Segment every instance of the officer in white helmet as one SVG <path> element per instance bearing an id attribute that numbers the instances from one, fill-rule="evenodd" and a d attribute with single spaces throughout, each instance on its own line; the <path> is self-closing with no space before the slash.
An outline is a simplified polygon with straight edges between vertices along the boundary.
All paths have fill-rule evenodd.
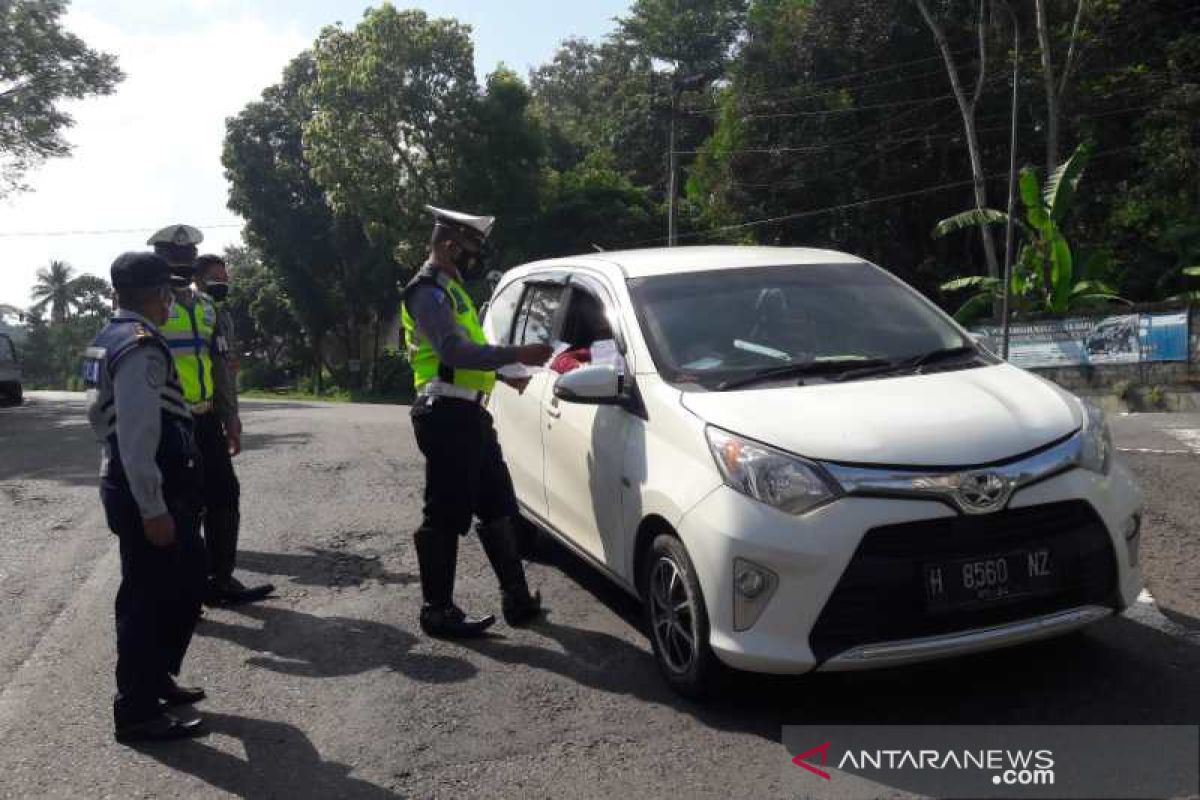
<path id="1" fill-rule="evenodd" d="M 417 396 L 411 414 L 417 443 L 427 462 L 422 524 L 414 534 L 424 603 L 419 618 L 422 629 L 431 636 L 456 637 L 479 635 L 496 621 L 492 615 L 469 616 L 453 602 L 458 540 L 469 532 L 473 517 L 479 518 L 478 536 L 500 584 L 504 617 L 513 626 L 527 625 L 541 614 L 541 595 L 530 594 L 517 544 L 517 500 L 488 409 L 488 400 L 497 383 L 496 369 L 510 364 L 543 365 L 551 355 L 549 345 L 497 346 L 487 342 L 473 303 L 463 284 L 468 274 L 478 267 L 495 218 L 428 207 L 435 218 L 429 258 L 404 290 L 401 315 Z M 520 392 L 528 382 L 503 380 Z"/>
<path id="2" fill-rule="evenodd" d="M 194 226 L 174 223 L 158 231 L 147 241 L 172 267 L 176 298 L 162 332 L 169 344 L 185 397 L 195 421 L 195 438 L 202 457 L 204 482 L 202 519 L 205 545 L 208 555 L 209 579 L 206 603 L 210 605 L 231 605 L 263 599 L 274 590 L 269 584 L 248 588 L 234 577 L 240 521 L 240 487 L 231 459 L 240 453 L 242 426 L 238 412 L 236 386 L 229 364 L 230 354 L 217 309 L 212 298 L 194 284 L 197 247 L 204 235 Z"/>

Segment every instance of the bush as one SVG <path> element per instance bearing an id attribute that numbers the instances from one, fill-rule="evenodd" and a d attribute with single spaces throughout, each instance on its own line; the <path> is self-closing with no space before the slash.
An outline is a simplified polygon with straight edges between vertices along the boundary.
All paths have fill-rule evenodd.
<path id="1" fill-rule="evenodd" d="M 404 401 L 410 401 L 413 397 L 413 375 L 411 367 L 406 357 L 399 351 L 395 349 L 386 349 L 379 357 L 376 367 L 376 379 L 373 394 L 392 399 Z"/>
<path id="2" fill-rule="evenodd" d="M 286 385 L 289 381 L 289 371 L 265 361 L 244 361 L 238 377 L 239 389 L 246 390 L 275 388 Z"/>

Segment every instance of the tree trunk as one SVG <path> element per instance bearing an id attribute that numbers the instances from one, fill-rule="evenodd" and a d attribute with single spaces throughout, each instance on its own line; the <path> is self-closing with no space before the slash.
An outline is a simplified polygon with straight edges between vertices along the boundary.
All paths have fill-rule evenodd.
<path id="1" fill-rule="evenodd" d="M 974 94 L 969 98 L 962 85 L 950 46 L 942 29 L 929 11 L 925 0 L 914 0 L 935 39 L 946 67 L 953 93 L 961 114 L 968 146 L 976 205 L 979 210 L 987 208 L 986 179 L 982 161 L 975 115 L 976 108 L 982 93 L 986 71 L 985 0 L 980 1 L 978 24 L 978 40 L 980 63 Z M 980 227 L 988 275 L 993 278 L 1000 278 L 1000 273 L 993 236 L 989 226 L 984 225 Z"/>
<path id="2" fill-rule="evenodd" d="M 1077 0 L 1067 52 L 1062 67 L 1062 74 L 1056 78 L 1053 62 L 1047 5 L 1047 0 L 1035 0 L 1036 12 L 1036 24 L 1047 106 L 1046 175 L 1051 176 L 1060 163 L 1060 126 L 1062 98 L 1066 91 L 1068 78 L 1077 54 L 1078 36 L 1084 9 L 1084 0 Z"/>
<path id="3" fill-rule="evenodd" d="M 1036 14 L 1036 24 L 1047 106 L 1046 175 L 1051 175 L 1059 162 L 1059 105 L 1050 46 L 1046 0 L 1035 0 Z"/>

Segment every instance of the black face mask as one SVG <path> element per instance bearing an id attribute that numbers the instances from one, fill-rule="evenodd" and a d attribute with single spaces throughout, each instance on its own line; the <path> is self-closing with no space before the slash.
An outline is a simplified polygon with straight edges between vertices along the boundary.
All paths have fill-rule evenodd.
<path id="1" fill-rule="evenodd" d="M 228 296 L 230 287 L 228 283 L 222 282 L 214 282 L 207 284 L 205 291 L 215 302 L 219 303 L 224 301 Z"/>

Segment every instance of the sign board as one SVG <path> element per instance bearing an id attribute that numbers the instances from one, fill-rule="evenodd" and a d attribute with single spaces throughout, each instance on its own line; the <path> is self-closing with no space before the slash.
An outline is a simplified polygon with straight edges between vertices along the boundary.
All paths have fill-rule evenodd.
<path id="1" fill-rule="evenodd" d="M 1187 361 L 1189 357 L 1189 324 L 1187 311 L 1165 313 L 1139 313 L 1098 318 L 1073 318 L 1015 323 L 1010 326 L 1009 361 L 1016 366 L 1027 368 L 1139 363 L 1173 361 Z M 982 337 L 982 343 L 994 353 L 1001 353 L 1001 328 L 993 325 L 978 327 L 972 331 Z"/>

